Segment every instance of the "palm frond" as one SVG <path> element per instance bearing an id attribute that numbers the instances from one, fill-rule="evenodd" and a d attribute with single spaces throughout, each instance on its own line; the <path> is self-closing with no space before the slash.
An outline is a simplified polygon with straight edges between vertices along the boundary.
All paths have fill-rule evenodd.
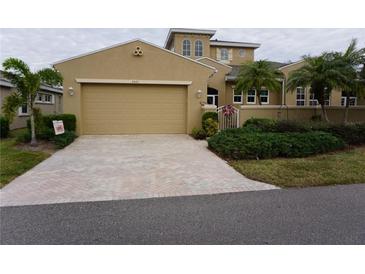
<path id="1" fill-rule="evenodd" d="M 49 68 L 45 68 L 37 72 L 38 75 L 42 83 L 49 84 L 47 85 L 57 86 L 62 85 L 62 83 L 63 79 L 61 74 L 57 71 L 54 69 Z"/>

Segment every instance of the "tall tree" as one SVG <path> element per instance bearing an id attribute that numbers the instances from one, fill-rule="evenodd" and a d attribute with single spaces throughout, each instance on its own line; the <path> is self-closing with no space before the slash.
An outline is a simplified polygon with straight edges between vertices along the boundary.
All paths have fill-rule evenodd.
<path id="1" fill-rule="evenodd" d="M 279 81 L 284 75 L 279 70 L 274 68 L 271 63 L 265 60 L 260 60 L 258 61 L 252 62 L 244 64 L 241 66 L 239 74 L 237 78 L 236 86 L 235 90 L 245 93 L 253 89 L 256 90 L 256 94 L 258 101 L 260 105 L 262 104 L 261 99 L 261 93 L 263 88 L 264 88 L 270 91 L 280 91 L 281 85 Z"/>
<path id="2" fill-rule="evenodd" d="M 31 127 L 31 145 L 35 146 L 37 143 L 35 132 L 35 127 L 34 116 L 35 108 L 34 103 L 41 84 L 42 83 L 50 85 L 61 85 L 63 80 L 61 74 L 54 69 L 48 68 L 43 69 L 36 72 L 32 72 L 27 64 L 21 60 L 16 58 L 8 58 L 3 62 L 4 76 L 9 79 L 16 89 L 16 91 L 7 96 L 4 100 L 4 103 L 2 108 L 4 113 L 10 121 L 12 120 L 19 107 L 26 105 L 30 115 Z"/>
<path id="3" fill-rule="evenodd" d="M 346 97 L 346 102 L 345 107 L 344 118 L 343 122 L 348 124 L 348 115 L 350 103 L 350 96 L 354 96 L 358 97 L 363 95 L 365 92 L 365 79 L 364 75 L 365 53 L 365 48 L 357 49 L 357 40 L 353 39 L 348 47 L 345 52 L 337 52 L 333 53 L 335 60 L 341 68 L 346 76 L 346 81 L 342 88 L 343 93 L 345 93 Z"/>
<path id="4" fill-rule="evenodd" d="M 333 54 L 329 53 L 324 53 L 321 55 L 316 57 L 306 56 L 303 57 L 305 64 L 300 68 L 290 73 L 287 82 L 287 90 L 290 91 L 295 90 L 296 87 L 310 87 L 312 93 L 318 101 L 321 107 L 322 117 L 326 122 L 329 122 L 325 102 L 330 95 L 333 88 L 342 88 L 346 82 L 346 75 L 343 70 L 340 63 L 335 59 Z"/>

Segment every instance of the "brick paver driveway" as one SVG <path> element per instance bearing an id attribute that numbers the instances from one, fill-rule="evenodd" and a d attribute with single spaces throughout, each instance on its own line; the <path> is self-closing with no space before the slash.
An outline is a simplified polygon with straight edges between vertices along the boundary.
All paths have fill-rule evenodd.
<path id="1" fill-rule="evenodd" d="M 124 135 L 120 136 L 81 136 L 71 145 L 55 154 L 23 175 L 17 178 L 1 190 L 0 197 L 2 206 L 36 204 L 127 199 L 205 194 L 272 189 L 276 187 L 270 185 L 250 180 L 244 177 L 207 149 L 205 141 L 197 141 L 186 135 Z"/>

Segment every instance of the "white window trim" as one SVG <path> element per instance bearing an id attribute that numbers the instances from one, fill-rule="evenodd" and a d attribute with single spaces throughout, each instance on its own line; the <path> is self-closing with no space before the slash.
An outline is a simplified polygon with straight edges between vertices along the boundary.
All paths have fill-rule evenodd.
<path id="1" fill-rule="evenodd" d="M 227 48 L 221 48 L 220 51 L 220 61 L 227 62 L 229 62 L 229 49 Z M 223 59 L 222 56 L 223 56 L 222 53 L 224 51 L 228 52 L 227 53 L 227 59 Z"/>
<path id="2" fill-rule="evenodd" d="M 216 105 L 216 97 L 219 95 L 207 95 L 207 98 L 210 98 L 211 96 L 213 103 L 208 105 Z"/>
<path id="3" fill-rule="evenodd" d="M 318 99 L 310 99 L 309 102 L 309 106 L 318 106 L 320 105 Z M 331 100 L 330 98 L 327 100 L 324 101 L 328 101 L 328 104 L 325 103 L 325 106 L 331 106 Z M 313 102 L 315 102 L 315 104 L 310 104 Z"/>
<path id="4" fill-rule="evenodd" d="M 40 104 L 54 104 L 55 102 L 55 98 L 54 94 L 46 93 L 42 92 L 38 92 L 40 93 L 37 93 L 37 97 L 36 98 L 35 103 Z M 50 102 L 46 101 L 45 100 L 45 95 L 47 95 L 51 96 L 51 100 Z M 42 97 L 42 101 L 38 100 L 38 96 L 41 95 Z"/>
<path id="5" fill-rule="evenodd" d="M 231 90 L 233 91 L 232 102 L 234 104 L 243 104 L 243 93 L 242 91 L 240 95 L 235 94 L 235 89 Z M 240 102 L 235 102 L 234 97 L 236 96 L 240 96 L 241 99 Z"/>
<path id="6" fill-rule="evenodd" d="M 242 58 L 244 58 L 246 54 L 246 50 L 244 49 L 239 49 L 239 56 Z M 241 52 L 243 52 L 242 56 L 241 53 Z"/>
<path id="7" fill-rule="evenodd" d="M 264 105 L 268 105 L 270 101 L 270 94 L 269 96 L 270 93 L 268 89 L 264 89 L 267 90 L 268 93 L 267 98 L 267 102 L 262 102 L 261 97 L 263 96 L 260 95 L 261 104 Z M 255 96 L 256 98 L 256 93 Z"/>
<path id="8" fill-rule="evenodd" d="M 27 109 L 27 113 L 23 113 L 22 111 L 22 107 L 19 107 L 18 110 L 18 115 L 19 117 L 28 116 L 30 115 L 28 106 Z"/>
<path id="9" fill-rule="evenodd" d="M 203 54 L 204 50 L 203 41 L 201 40 L 196 40 L 194 43 L 194 53 L 195 57 L 203 57 L 204 53 Z M 198 47 L 196 47 L 198 42 L 202 43 L 201 44 L 201 55 L 196 55 L 197 51 L 196 53 L 196 48 Z"/>
<path id="10" fill-rule="evenodd" d="M 190 40 L 188 39 L 184 39 L 182 42 L 182 55 L 186 57 L 189 56 L 191 56 L 191 52 L 192 54 L 191 50 L 192 44 Z M 187 41 L 189 42 L 189 53 L 188 55 L 184 55 L 184 42 Z"/>
<path id="11" fill-rule="evenodd" d="M 247 93 L 246 100 L 247 104 L 253 105 L 256 104 L 256 90 L 253 91 L 255 91 L 254 98 L 254 102 L 249 102 L 248 99 L 249 96 L 253 96 L 251 95 L 249 95 L 247 91 Z"/>
<path id="12" fill-rule="evenodd" d="M 347 102 L 347 96 L 341 96 L 341 106 L 346 106 Z M 355 96 L 351 96 L 349 97 L 350 101 L 352 98 L 354 101 L 354 105 L 349 105 L 350 107 L 353 106 L 357 106 L 357 97 Z M 344 100 L 344 104 L 342 104 L 342 100 Z"/>
<path id="13" fill-rule="evenodd" d="M 296 90 L 296 106 L 301 107 L 305 106 L 306 104 L 306 92 L 305 88 L 301 87 L 297 87 Z M 298 89 L 302 89 L 304 95 L 304 99 L 298 99 Z M 298 101 L 303 102 L 305 103 L 302 105 L 298 105 Z"/>

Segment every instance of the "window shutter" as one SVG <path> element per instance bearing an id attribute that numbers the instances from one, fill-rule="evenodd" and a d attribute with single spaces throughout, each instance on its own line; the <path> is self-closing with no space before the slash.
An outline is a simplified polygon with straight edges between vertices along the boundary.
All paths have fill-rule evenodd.
<path id="1" fill-rule="evenodd" d="M 233 50 L 231 49 L 229 49 L 229 60 L 232 61 L 233 55 Z"/>
<path id="2" fill-rule="evenodd" d="M 221 56 L 220 49 L 218 48 L 216 48 L 216 60 L 221 60 Z"/>

